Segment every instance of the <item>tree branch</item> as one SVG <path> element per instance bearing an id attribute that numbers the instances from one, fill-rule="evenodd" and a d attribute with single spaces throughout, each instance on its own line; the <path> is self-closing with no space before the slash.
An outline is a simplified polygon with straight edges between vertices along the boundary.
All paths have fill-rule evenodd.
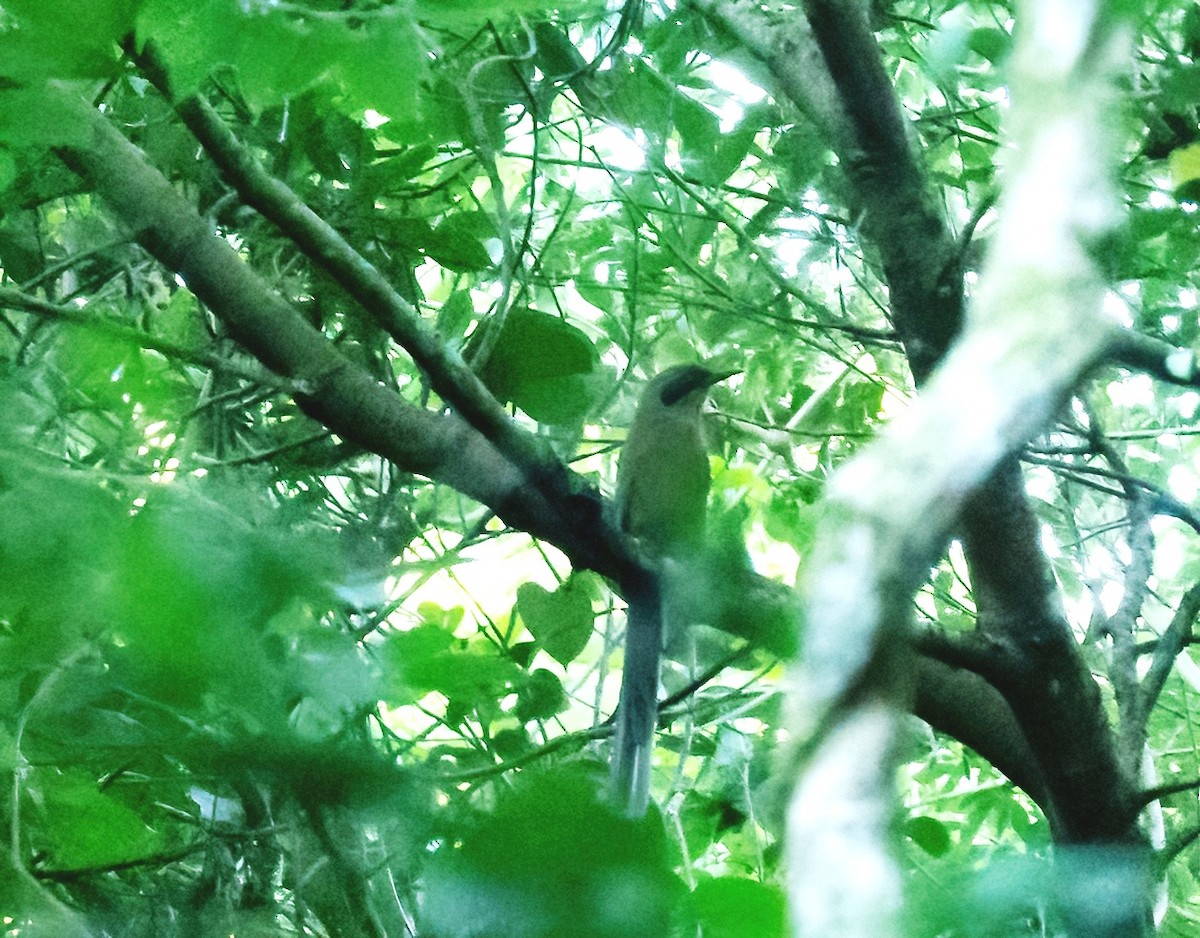
<path id="1" fill-rule="evenodd" d="M 1155 646 L 1150 667 L 1142 681 L 1135 716 L 1142 728 L 1143 736 L 1151 710 L 1157 701 L 1177 658 L 1193 639 L 1195 621 L 1200 614 L 1200 582 L 1192 586 L 1183 596 L 1168 627 Z"/>
<path id="2" fill-rule="evenodd" d="M 1118 203 L 1108 178 L 1110 146 L 1104 137 L 1111 84 L 1124 45 L 1119 19 L 1091 7 L 1076 13 L 1092 34 L 1074 44 L 1048 23 L 1030 23 L 1023 34 L 1014 71 L 1013 164 L 992 254 L 979 286 L 971 324 L 931 373 L 915 403 L 874 443 L 834 473 L 807 573 L 805 650 L 790 677 L 797 784 L 788 806 L 789 886 L 797 934 L 895 935 L 899 880 L 886 848 L 892 804 L 891 773 L 898 719 L 912 663 L 902 657 L 911 594 L 937 559 L 963 510 L 964 545 L 977 562 L 971 567 L 981 632 L 1006 649 L 1019 677 L 999 687 L 1044 774 L 1059 840 L 1092 842 L 1130 837 L 1129 787 L 1114 758 L 1098 693 L 1056 602 L 1037 542 L 1038 528 L 1020 484 L 1019 463 L 1013 454 L 1046 424 L 1107 348 L 1111 323 L 1101 315 L 1104 283 L 1091 248 L 1114 230 Z M 860 93 L 879 93 L 880 85 L 858 60 L 879 59 L 861 15 L 829 0 L 805 2 L 817 41 L 865 147 L 873 129 L 894 123 L 871 119 L 870 102 L 853 100 Z M 901 334 L 926 346 L 908 346 L 915 376 L 940 357 L 939 345 L 957 332 L 953 298 L 961 288 L 961 277 L 905 280 L 885 262 Z M 913 244 L 890 260 L 923 250 L 945 258 L 942 226 L 933 214 L 903 224 Z M 922 290 L 937 312 L 906 310 L 896 288 Z M 1033 622 L 1011 619 L 1018 598 L 1032 594 Z M 895 205 L 890 196 L 876 191 L 885 221 L 871 233 L 876 241 Z M 861 192 L 871 192 L 871 177 L 846 167 Z M 1004 546 L 1020 546 L 1024 578 L 1017 578 L 1018 560 L 1003 556 Z M 907 179 L 907 171 L 874 167 L 881 178 Z M 869 150 L 904 158 L 896 141 Z M 1034 19 L 1050 14 L 1031 3 L 1023 11 Z M 1047 186 L 1063 196 L 1046 205 Z"/>
<path id="3" fill-rule="evenodd" d="M 532 469 L 534 475 L 554 471 L 555 460 L 538 445 L 532 436 L 515 425 L 505 411 L 461 357 L 423 322 L 418 311 L 393 288 L 380 272 L 282 181 L 270 175 L 241 143 L 202 97 L 196 95 L 175 103 L 177 112 L 243 200 L 272 222 L 354 297 L 368 314 L 409 354 L 429 379 L 436 392 L 517 465 Z M 169 78 L 149 43 L 137 59 L 145 74 L 172 101 Z"/>
<path id="4" fill-rule="evenodd" d="M 599 518 L 598 495 L 584 480 L 568 472 L 545 443 L 517 425 L 458 354 L 424 323 L 416 309 L 395 291 L 389 282 L 334 229 L 311 209 L 283 182 L 269 175 L 201 97 L 194 96 L 176 104 L 178 113 L 241 197 L 274 223 L 334 279 L 404 348 L 427 376 L 433 389 L 496 448 L 527 486 L 538 493 L 539 510 L 519 523 L 513 519 L 514 504 L 505 509 L 493 502 L 486 502 L 508 521 L 562 546 L 577 566 L 599 570 L 625 584 L 645 574 L 628 554 L 622 534 Z M 148 45 L 139 58 L 148 75 L 170 98 L 169 81 Z M 557 520 L 544 515 L 564 511 Z"/>
<path id="5" fill-rule="evenodd" d="M 1112 365 L 1147 374 L 1172 384 L 1190 387 L 1200 387 L 1200 362 L 1195 351 L 1178 347 L 1163 340 L 1127 329 L 1114 333 L 1107 350 L 1107 358 Z"/>
<path id="6" fill-rule="evenodd" d="M 1002 695 L 983 678 L 976 674 L 929 658 L 920 658 L 917 663 L 914 713 L 929 724 L 973 749 L 1024 791 L 1043 809 L 1053 829 L 1059 825 L 1038 760 L 1012 711 Z"/>
<path id="7" fill-rule="evenodd" d="M 238 360 L 217 354 L 210 351 L 181 345 L 152 335 L 118 320 L 98 315 L 87 308 L 51 303 L 18 290 L 0 287 L 0 306 L 95 330 L 142 348 L 158 352 L 168 358 L 230 375 L 287 393 L 299 390 L 298 386 L 264 368 L 255 359 Z"/>
<path id="8" fill-rule="evenodd" d="M 516 463 L 456 414 L 437 414 L 412 406 L 353 363 L 276 293 L 272 292 L 146 158 L 97 111 L 63 91 L 54 101 L 82 131 L 80 142 L 62 146 L 57 151 L 63 162 L 86 179 L 154 257 L 182 277 L 192 291 L 226 323 L 233 337 L 270 368 L 295 383 L 299 407 L 331 430 L 411 471 L 445 483 L 494 509 L 507 522 L 559 546 L 578 567 L 594 569 L 626 585 L 647 574 L 627 552 L 624 537 L 607 522 L 599 494 L 561 466 L 536 471 L 539 482 L 553 476 L 551 484 L 532 485 L 529 465 Z"/>

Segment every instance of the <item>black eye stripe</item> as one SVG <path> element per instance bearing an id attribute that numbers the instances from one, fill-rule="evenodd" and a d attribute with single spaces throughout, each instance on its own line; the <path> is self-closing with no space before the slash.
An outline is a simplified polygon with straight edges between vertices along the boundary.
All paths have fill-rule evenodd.
<path id="1" fill-rule="evenodd" d="M 709 386 L 712 382 L 712 373 L 706 369 L 699 366 L 691 366 L 681 372 L 663 387 L 660 398 L 664 406 L 671 406 L 677 403 L 694 390 Z"/>

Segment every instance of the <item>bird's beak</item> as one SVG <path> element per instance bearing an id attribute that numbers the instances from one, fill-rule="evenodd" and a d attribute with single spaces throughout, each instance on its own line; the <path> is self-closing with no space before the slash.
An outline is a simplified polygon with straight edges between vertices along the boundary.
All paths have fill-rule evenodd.
<path id="1" fill-rule="evenodd" d="M 731 370 L 711 370 L 708 377 L 703 386 L 712 386 L 725 380 L 733 376 L 743 373 L 743 369 L 733 369 Z"/>

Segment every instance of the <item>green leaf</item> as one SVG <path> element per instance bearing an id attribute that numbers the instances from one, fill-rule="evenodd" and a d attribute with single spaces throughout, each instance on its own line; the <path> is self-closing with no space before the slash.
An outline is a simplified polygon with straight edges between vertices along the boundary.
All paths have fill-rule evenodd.
<path id="1" fill-rule="evenodd" d="M 231 0 L 146 0 L 137 18 L 138 43 L 152 40 L 166 64 L 177 94 L 189 94 L 220 65 L 234 66 L 238 74 L 240 90 L 250 104 L 261 110 L 314 87 L 322 87 L 330 97 L 338 97 L 349 111 L 359 112 L 369 107 L 394 118 L 410 120 L 417 112 L 417 90 L 427 67 L 409 16 L 397 7 L 360 22 L 350 17 L 302 18 L 260 4 L 250 9 Z M 385 61 L 396 67 L 380 67 Z"/>
<path id="2" fill-rule="evenodd" d="M 15 280 L 20 281 L 34 278 L 43 268 L 46 262 L 44 239 L 37 214 L 32 211 L 9 212 L 0 221 L 0 255 L 3 259 L 5 272 Z"/>
<path id="3" fill-rule="evenodd" d="M 5 147 L 0 147 L 0 193 L 5 192 L 13 183 L 17 178 L 18 173 L 15 158 L 11 150 Z"/>
<path id="4" fill-rule="evenodd" d="M 483 243 L 485 238 L 495 238 L 495 230 L 490 219 L 481 212 L 458 212 L 447 217 L 427 237 L 422 246 L 428 255 L 440 264 L 453 270 L 472 272 L 490 269 L 493 265 L 493 260 Z"/>
<path id="5" fill-rule="evenodd" d="M 1187 113 L 1200 98 L 1200 65 L 1188 64 L 1168 68 L 1161 82 L 1161 99 L 1163 107 L 1170 112 Z"/>
<path id="6" fill-rule="evenodd" d="M 492 735 L 492 749 L 499 758 L 506 761 L 517 758 L 530 751 L 533 747 L 529 736 L 524 727 L 499 730 Z"/>
<path id="7" fill-rule="evenodd" d="M 95 938 L 95 934 L 82 914 L 76 912 L 62 902 L 48 884 L 40 883 L 22 866 L 13 862 L 10 852 L 6 851 L 0 857 L 0 908 L 4 909 L 7 938 L 19 932 L 21 938 Z"/>
<path id="8" fill-rule="evenodd" d="M 418 826 L 424 823 L 429 793 L 424 779 L 398 766 L 393 758 L 375 749 L 364 740 L 307 739 L 287 729 L 268 735 L 239 734 L 220 741 L 204 740 L 194 758 L 197 763 L 244 778 L 249 771 L 298 794 L 305 803 L 336 804 L 364 809 L 389 807 L 404 810 L 406 821 Z"/>
<path id="9" fill-rule="evenodd" d="M 437 322 L 438 332 L 445 338 L 451 340 L 460 340 L 474 318 L 474 310 L 469 291 L 459 290 L 454 292 L 446 299 L 438 313 Z"/>
<path id="10" fill-rule="evenodd" d="M 813 123 L 799 115 L 794 126 L 782 132 L 776 141 L 773 150 L 773 161 L 779 165 L 785 182 L 785 191 L 801 190 L 819 176 L 826 165 L 827 147 L 819 130 Z"/>
<path id="11" fill-rule="evenodd" d="M 412 250 L 423 251 L 433 237 L 433 229 L 424 219 L 409 217 L 390 215 L 388 219 L 389 236 L 403 246 Z"/>
<path id="12" fill-rule="evenodd" d="M 1169 157 L 1169 166 L 1174 188 L 1182 189 L 1200 178 L 1200 144 L 1192 144 L 1172 151 Z"/>
<path id="13" fill-rule="evenodd" d="M 245 25 L 245 17 L 233 0 L 144 0 L 137 16 L 136 37 L 139 48 L 153 40 L 155 49 L 165 62 L 174 93 L 181 97 L 194 93 L 217 64 L 228 62 L 241 43 L 241 30 Z"/>
<path id="14" fill-rule="evenodd" d="M 208 500 L 182 484 L 159 490 L 120 529 L 120 547 L 109 562 L 113 580 L 112 623 L 118 640 L 114 652 L 114 669 L 125 684 L 146 695 L 181 705 L 196 705 L 208 693 L 226 693 L 250 719 L 271 720 L 283 718 L 287 688 L 270 653 L 267 629 L 287 631 L 295 620 L 304 625 L 304 602 L 327 598 L 319 584 L 330 580 L 322 545 L 300 537 L 265 502 L 241 489 L 209 487 L 206 492 L 223 495 L 223 503 Z"/>
<path id="15" fill-rule="evenodd" d="M 170 299 L 162 306 L 155 319 L 155 335 L 184 346 L 199 347 L 205 337 L 203 314 L 195 297 L 190 291 L 181 289 L 174 292 Z"/>
<path id="16" fill-rule="evenodd" d="M 598 92 L 610 101 L 615 113 L 637 114 L 639 127 L 646 133 L 653 149 L 658 149 L 668 136 L 672 128 L 672 99 L 676 93 L 674 85 L 666 81 L 648 64 L 636 58 L 630 70 L 609 70 L 596 74 Z"/>
<path id="17" fill-rule="evenodd" d="M 733 877 L 725 877 L 700 881 L 691 896 L 691 903 L 696 922 L 705 938 L 781 938 L 785 934 L 786 916 L 784 896 L 778 887 L 752 880 Z"/>
<path id="18" fill-rule="evenodd" d="M 1194 60 L 1200 57 L 1200 3 L 1192 2 L 1185 13 L 1181 32 L 1184 40 L 1184 50 L 1187 55 Z"/>
<path id="19" fill-rule="evenodd" d="M 868 427 L 873 423 L 882 406 L 884 387 L 881 381 L 852 381 L 844 385 L 838 407 L 838 421 L 841 428 L 850 431 L 858 431 Z"/>
<path id="20" fill-rule="evenodd" d="M 692 857 L 702 855 L 717 841 L 722 820 L 727 804 L 724 800 L 708 796 L 697 789 L 688 793 L 678 817 L 679 828 L 682 834 L 686 848 Z M 689 755 L 694 756 L 698 753 L 689 747 Z"/>
<path id="21" fill-rule="evenodd" d="M 394 154 L 379 154 L 380 158 L 375 166 L 382 169 L 390 179 L 406 182 L 413 179 L 424 171 L 427 164 L 437 156 L 437 148 L 428 142 L 422 142 L 406 146 Z"/>
<path id="22" fill-rule="evenodd" d="M 583 651 L 592 633 L 594 621 L 590 591 L 582 577 L 571 576 L 552 593 L 535 583 L 523 583 L 517 590 L 518 610 L 526 626 L 548 654 L 565 667 Z"/>
<path id="23" fill-rule="evenodd" d="M 418 614 L 426 624 L 435 624 L 451 633 L 458 628 L 464 618 L 465 612 L 462 606 L 455 606 L 448 608 L 443 607 L 433 602 L 426 601 L 419 604 L 417 608 Z"/>
<path id="24" fill-rule="evenodd" d="M 41 667 L 65 657 L 80 631 L 94 622 L 104 620 L 113 577 L 111 557 L 119 549 L 123 507 L 111 492 L 86 482 L 82 476 L 17 461 L 8 425 L 0 425 L 0 568 L 4 585 L 0 592 L 0 618 L 11 622 L 13 645 L 5 649 L 5 659 L 11 666 Z M 37 414 L 12 388 L 0 383 L 0 417 L 6 422 L 16 416 L 28 421 Z"/>
<path id="25" fill-rule="evenodd" d="M 19 766 L 20 760 L 15 737 L 6 727 L 0 726 L 0 773 L 8 774 Z"/>
<path id="26" fill-rule="evenodd" d="M 952 839 L 949 830 L 944 823 L 932 817 L 926 816 L 917 816 L 906 819 L 904 826 L 904 833 L 928 854 L 935 857 L 940 857 L 948 853 L 952 846 Z"/>
<path id="27" fill-rule="evenodd" d="M 547 938 L 570 935 L 574 938 L 660 938 L 671 933 L 670 922 L 679 894 L 679 883 L 671 872 L 663 824 L 656 816 L 633 820 L 619 816 L 602 801 L 600 781 L 577 769 L 516 777 L 514 790 L 504 795 L 497 808 L 454 846 L 446 845 L 433 858 L 425 883 L 424 927 L 443 938 L 465 938 L 485 935 L 489 938 Z"/>
<path id="28" fill-rule="evenodd" d="M 79 144 L 86 142 L 87 128 L 60 92 L 48 89 L 0 89 L 0 142 L 19 150 L 25 148 L 40 150 L 55 146 Z"/>
<path id="29" fill-rule="evenodd" d="M 789 487 L 790 491 L 767 502 L 763 514 L 763 520 L 766 532 L 773 538 L 779 541 L 791 544 L 801 556 L 806 556 L 811 550 L 818 512 L 808 509 L 811 499 L 803 499 L 801 484 Z"/>
<path id="30" fill-rule="evenodd" d="M 92 79 L 110 77 L 118 68 L 119 43 L 132 27 L 135 0 L 56 0 L 52 4 L 39 0 L 6 0 L 2 10 L 17 21 L 19 27 L 0 32 L 0 73 L 36 84 L 45 78 L 64 79 Z"/>
<path id="31" fill-rule="evenodd" d="M 341 89 L 356 110 L 369 107 L 395 120 L 410 121 L 418 117 L 418 89 L 427 72 L 427 58 L 412 21 L 401 6 L 386 9 L 357 27 L 349 19 L 327 38 L 328 56 Z M 381 63 L 393 63 L 393 67 L 381 67 Z"/>
<path id="32" fill-rule="evenodd" d="M 543 669 L 537 669 L 531 673 L 519 693 L 516 715 L 523 723 L 535 720 L 549 719 L 566 708 L 568 699 L 560 679 L 550 671 Z"/>
<path id="33" fill-rule="evenodd" d="M 578 422 L 589 412 L 598 389 L 596 385 L 598 357 L 591 341 L 581 330 L 555 316 L 528 309 L 511 310 L 490 357 L 481 374 L 482 380 L 500 400 L 514 403 L 536 420 L 550 424 L 570 424 Z"/>
<path id="34" fill-rule="evenodd" d="M 672 109 L 675 126 L 680 138 L 681 150 L 681 161 L 686 169 L 693 171 L 707 163 L 722 140 L 717 115 L 678 89 L 672 99 Z M 720 183 L 720 179 L 704 178 L 706 182 Z"/>
<path id="35" fill-rule="evenodd" d="M 588 12 L 598 15 L 603 14 L 605 8 L 599 5 L 593 0 L 558 0 L 552 3 L 547 0 L 456 0 L 417 0 L 414 4 L 418 19 L 423 22 L 434 22 L 463 28 L 472 24 L 481 27 L 486 23 L 497 21 L 503 22 L 506 18 L 544 14 L 556 9 L 563 16 L 576 16 Z"/>
<path id="36" fill-rule="evenodd" d="M 354 712 L 373 703 L 378 697 L 377 675 L 369 668 L 358 643 L 351 636 L 315 624 L 292 637 L 292 652 L 289 658 L 291 680 L 297 692 L 306 695 L 311 704 L 321 709 L 321 714 L 335 720 L 342 714 Z M 286 622 L 283 635 L 296 631 L 293 622 Z"/>
<path id="37" fill-rule="evenodd" d="M 300 22 L 286 19 L 280 14 L 257 11 L 242 18 L 237 30 L 236 43 L 214 50 L 219 59 L 217 64 L 231 64 L 237 71 L 239 89 L 253 108 L 260 110 L 283 101 L 288 97 L 304 91 L 326 79 L 337 58 L 343 25 L 329 22 Z"/>
<path id="38" fill-rule="evenodd" d="M 535 24 L 534 33 L 536 41 L 536 62 L 548 79 L 559 80 L 579 75 L 585 68 L 587 64 L 575 45 L 563 31 L 549 22 L 543 21 Z"/>
<path id="39" fill-rule="evenodd" d="M 148 826 L 141 816 L 111 793 L 99 789 L 94 779 L 78 774 L 53 777 L 49 773 L 38 772 L 32 785 L 44 801 L 44 819 L 39 828 L 47 840 L 40 846 L 48 855 L 52 870 L 105 867 L 151 855 L 162 847 L 161 837 Z"/>
<path id="40" fill-rule="evenodd" d="M 996 65 L 1002 63 L 1007 57 L 1012 45 L 1012 37 L 1008 32 L 997 27 L 977 27 L 970 32 L 969 46 L 972 51 Z"/>
<path id="41" fill-rule="evenodd" d="M 395 633 L 388 638 L 383 655 L 389 674 L 400 687 L 403 702 L 409 702 L 431 691 L 440 692 L 459 707 L 470 708 L 501 697 L 520 681 L 521 672 L 515 664 L 486 647 L 475 647 L 435 624 L 425 624 L 408 631 Z"/>

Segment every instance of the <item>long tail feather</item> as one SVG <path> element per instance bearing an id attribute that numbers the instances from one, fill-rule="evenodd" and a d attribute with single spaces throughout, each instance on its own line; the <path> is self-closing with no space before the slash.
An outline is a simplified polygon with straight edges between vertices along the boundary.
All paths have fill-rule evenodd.
<path id="1" fill-rule="evenodd" d="M 663 640 L 662 608 L 657 591 L 651 590 L 648 595 L 631 597 L 629 602 L 623 676 L 618 714 L 612 777 L 613 798 L 618 807 L 631 817 L 642 817 L 648 808 L 651 760 L 657 723 L 657 702 L 660 664 Z"/>

